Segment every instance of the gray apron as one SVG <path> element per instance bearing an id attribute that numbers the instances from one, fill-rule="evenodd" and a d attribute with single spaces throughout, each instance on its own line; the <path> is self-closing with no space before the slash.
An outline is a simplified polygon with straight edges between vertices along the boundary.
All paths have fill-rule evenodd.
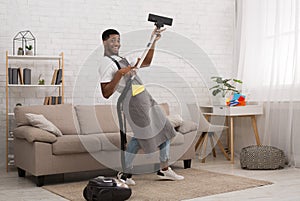
<path id="1" fill-rule="evenodd" d="M 132 97 L 132 88 L 131 88 L 127 93 L 123 102 L 123 109 L 126 119 L 130 126 L 134 134 L 134 136 L 138 141 L 141 147 L 145 153 L 152 153 L 157 151 L 159 145 L 172 138 L 176 135 L 175 129 L 173 127 L 166 117 L 165 113 L 163 112 L 161 108 L 146 89 L 142 92 Z M 118 61 L 120 68 L 126 67 L 129 65 L 128 61 L 124 58 Z M 140 78 L 136 75 L 134 79 L 132 84 L 143 84 Z M 132 78 L 128 75 L 124 76 L 125 81 Z"/>

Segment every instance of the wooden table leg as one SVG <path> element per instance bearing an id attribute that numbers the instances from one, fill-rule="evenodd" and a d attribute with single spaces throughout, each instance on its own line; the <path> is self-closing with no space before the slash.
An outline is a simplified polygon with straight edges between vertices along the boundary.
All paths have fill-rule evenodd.
<path id="1" fill-rule="evenodd" d="M 215 140 L 216 140 L 219 147 L 223 153 L 227 160 L 230 160 L 230 158 L 224 148 L 221 142 L 215 134 L 214 132 L 213 136 Z"/>
<path id="2" fill-rule="evenodd" d="M 233 134 L 234 126 L 234 117 L 229 117 L 230 119 L 230 146 L 231 154 L 230 152 L 231 156 L 231 163 L 234 163 L 234 132 Z"/>
<path id="3" fill-rule="evenodd" d="M 195 146 L 195 151 L 197 151 L 199 146 L 200 146 L 200 149 L 203 143 L 204 137 L 207 133 L 202 133 L 199 138 Z"/>
<path id="4" fill-rule="evenodd" d="M 214 146 L 213 137 L 212 135 L 214 135 L 214 133 L 210 134 L 212 133 L 208 133 L 210 141 L 210 142 L 212 149 L 213 156 L 216 157 L 215 144 Z"/>
<path id="5" fill-rule="evenodd" d="M 227 149 L 226 147 L 228 153 L 229 151 L 230 153 L 230 125 L 229 118 L 230 117 L 226 116 L 226 120 L 227 132 Z"/>
<path id="6" fill-rule="evenodd" d="M 203 143 L 204 148 L 203 146 L 203 152 L 201 153 L 204 153 L 204 156 L 202 160 L 202 163 L 205 163 L 206 157 L 207 157 L 206 152 L 207 145 L 208 141 L 208 133 L 207 133 L 204 139 L 204 143 L 203 141 L 204 145 Z M 200 156 L 201 158 L 201 155 Z"/>
<path id="7" fill-rule="evenodd" d="M 256 140 L 257 145 L 261 145 L 259 136 L 256 122 L 256 118 L 255 115 L 251 116 L 252 124 L 252 125 L 254 132 Z"/>

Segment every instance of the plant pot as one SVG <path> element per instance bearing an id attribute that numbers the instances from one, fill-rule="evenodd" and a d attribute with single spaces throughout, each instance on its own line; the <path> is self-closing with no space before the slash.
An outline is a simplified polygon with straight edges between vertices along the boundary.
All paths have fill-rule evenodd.
<path id="1" fill-rule="evenodd" d="M 33 55 L 33 51 L 31 50 L 27 50 L 26 53 L 26 55 Z"/>

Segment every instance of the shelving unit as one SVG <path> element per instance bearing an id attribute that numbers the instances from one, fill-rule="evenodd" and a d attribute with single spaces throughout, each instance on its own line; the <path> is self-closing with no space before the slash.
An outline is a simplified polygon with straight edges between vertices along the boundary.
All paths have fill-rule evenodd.
<path id="1" fill-rule="evenodd" d="M 53 55 L 48 56 L 42 55 L 37 56 L 19 55 L 9 55 L 7 50 L 6 53 L 6 170 L 8 171 L 10 166 L 14 166 L 14 156 L 9 149 L 12 145 L 14 139 L 13 135 L 12 126 L 14 126 L 11 122 L 14 118 L 13 108 L 10 104 L 13 98 L 10 97 L 10 90 L 17 88 L 21 88 L 21 90 L 25 89 L 29 89 L 36 92 L 37 91 L 55 88 L 58 88 L 58 96 L 61 96 L 61 103 L 64 104 L 64 54 L 63 52 L 57 56 L 51 56 Z M 22 61 L 34 61 L 38 62 L 43 61 L 49 61 L 58 62 L 58 68 L 61 69 L 62 75 L 61 80 L 61 84 L 56 85 L 50 84 L 43 85 L 33 84 L 9 84 L 9 74 L 8 70 L 10 66 L 10 62 L 14 61 L 18 63 Z M 35 66 L 30 66 L 33 70 L 39 67 Z M 53 69 L 50 70 L 53 71 Z M 40 103 L 43 104 L 43 102 Z"/>

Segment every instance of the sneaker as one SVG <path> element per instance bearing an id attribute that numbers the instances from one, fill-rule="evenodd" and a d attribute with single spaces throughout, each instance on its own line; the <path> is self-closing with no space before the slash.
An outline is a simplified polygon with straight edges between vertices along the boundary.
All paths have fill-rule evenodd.
<path id="1" fill-rule="evenodd" d="M 185 178 L 182 176 L 177 174 L 169 167 L 168 166 L 168 170 L 164 171 L 163 170 L 159 170 L 157 173 L 158 177 L 162 179 L 174 180 L 175 181 L 182 180 Z"/>
<path id="2" fill-rule="evenodd" d="M 118 172 L 117 177 L 119 181 L 123 183 L 129 185 L 127 186 L 132 186 L 136 185 L 135 181 L 130 177 L 133 175 L 129 174 L 127 175 L 122 172 Z"/>

